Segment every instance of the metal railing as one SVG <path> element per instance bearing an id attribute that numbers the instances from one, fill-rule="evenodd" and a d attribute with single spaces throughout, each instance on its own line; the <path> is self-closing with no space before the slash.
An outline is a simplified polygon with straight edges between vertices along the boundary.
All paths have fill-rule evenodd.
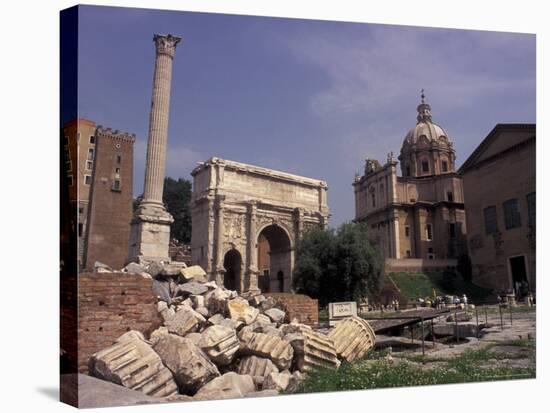
<path id="1" fill-rule="evenodd" d="M 532 305 L 516 305 L 511 302 L 477 302 L 465 304 L 443 304 L 437 307 L 423 306 L 416 304 L 410 304 L 403 306 L 398 306 L 390 309 L 381 307 L 381 309 L 358 313 L 363 318 L 374 323 L 389 320 L 403 320 L 403 323 L 399 323 L 392 327 L 396 329 L 408 327 L 411 333 L 411 343 L 414 343 L 414 334 L 415 328 L 420 330 L 421 346 L 422 355 L 425 356 L 426 346 L 426 322 L 430 323 L 430 336 L 432 343 L 432 348 L 436 348 L 437 339 L 434 330 L 434 320 L 444 316 L 451 320 L 454 324 L 454 335 L 457 343 L 461 343 L 460 320 L 460 314 L 472 314 L 472 320 L 475 316 L 475 338 L 480 339 L 481 330 L 489 326 L 489 315 L 498 315 L 499 324 L 501 330 L 514 325 L 514 318 L 517 313 L 525 313 L 525 308 L 530 307 L 536 312 L 536 307 Z M 406 315 L 413 310 L 430 310 L 435 310 L 430 314 L 422 315 L 420 311 L 413 315 Z"/>

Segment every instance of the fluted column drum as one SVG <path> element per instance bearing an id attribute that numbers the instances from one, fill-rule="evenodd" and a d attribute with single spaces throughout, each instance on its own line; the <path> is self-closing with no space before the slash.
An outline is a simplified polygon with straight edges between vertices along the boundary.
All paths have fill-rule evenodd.
<path id="1" fill-rule="evenodd" d="M 171 35 L 165 36 L 155 35 L 154 39 L 156 47 L 156 57 L 154 73 L 151 108 L 149 123 L 149 130 L 143 200 L 144 203 L 157 203 L 162 204 L 163 187 L 165 171 L 169 112 L 173 58 L 177 43 L 182 39 Z"/>

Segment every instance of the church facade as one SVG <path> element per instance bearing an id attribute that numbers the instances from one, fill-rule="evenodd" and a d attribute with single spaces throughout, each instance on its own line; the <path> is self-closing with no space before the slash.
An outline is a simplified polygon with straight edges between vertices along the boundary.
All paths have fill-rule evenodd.
<path id="1" fill-rule="evenodd" d="M 431 108 L 422 93 L 422 100 L 417 109 L 417 123 L 407 134 L 403 142 L 398 160 L 390 153 L 385 164 L 371 159 L 366 160 L 364 175 L 356 177 L 353 184 L 355 196 L 355 220 L 367 224 L 374 240 L 386 259 L 450 260 L 467 253 L 466 240 L 466 223 L 462 179 L 455 170 L 455 152 L 452 141 L 444 129 L 432 121 Z"/>

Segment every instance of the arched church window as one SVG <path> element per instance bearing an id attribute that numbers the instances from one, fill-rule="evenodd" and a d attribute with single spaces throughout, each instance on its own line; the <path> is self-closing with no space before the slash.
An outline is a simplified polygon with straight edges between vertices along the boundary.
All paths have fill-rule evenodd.
<path id="1" fill-rule="evenodd" d="M 425 159 L 421 161 L 422 172 L 424 173 L 428 173 L 429 171 L 429 163 L 427 159 Z"/>
<path id="2" fill-rule="evenodd" d="M 447 172 L 448 170 L 448 163 L 445 159 L 443 162 L 442 160 L 442 170 L 443 172 Z"/>

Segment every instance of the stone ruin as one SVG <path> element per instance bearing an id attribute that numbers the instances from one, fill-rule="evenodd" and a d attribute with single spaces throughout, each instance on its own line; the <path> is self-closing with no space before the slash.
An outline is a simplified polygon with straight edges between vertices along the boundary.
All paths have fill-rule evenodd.
<path id="1" fill-rule="evenodd" d="M 350 362 L 361 357 L 374 346 L 375 338 L 374 332 L 367 322 L 357 317 L 345 318 L 326 334 L 296 320 L 289 321 L 283 305 L 274 298 L 256 292 L 238 293 L 208 280 L 206 272 L 199 266 L 186 267 L 183 263 L 161 264 L 154 262 L 147 265 L 131 263 L 121 271 L 152 279 L 153 289 L 158 298 L 157 310 L 163 324 L 146 337 L 142 332 L 132 330 L 123 334 L 111 345 L 93 354 L 88 361 L 89 375 L 144 393 L 161 401 L 192 400 L 205 400 L 274 395 L 284 392 L 294 392 L 307 374 L 317 367 L 338 369 L 343 360 Z M 104 266 L 97 266 L 97 272 L 115 272 Z"/>

